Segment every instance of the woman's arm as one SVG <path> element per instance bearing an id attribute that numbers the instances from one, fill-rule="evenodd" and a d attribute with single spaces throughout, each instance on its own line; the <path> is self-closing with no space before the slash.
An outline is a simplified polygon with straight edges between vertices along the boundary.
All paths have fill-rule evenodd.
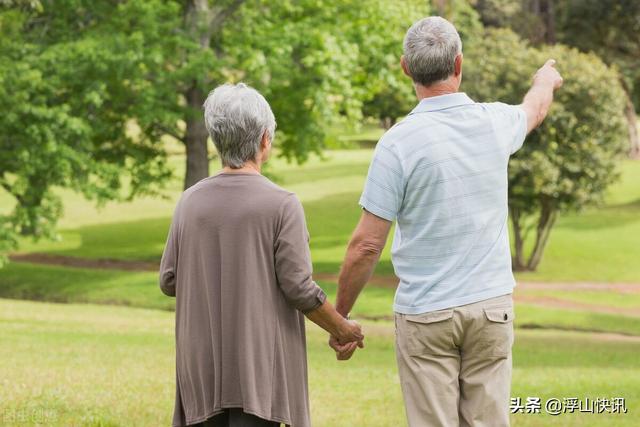
<path id="1" fill-rule="evenodd" d="M 336 312 L 333 306 L 326 299 L 326 294 L 312 279 L 312 267 L 308 242 L 309 238 L 307 230 L 302 206 L 295 195 L 291 194 L 284 199 L 280 209 L 280 222 L 275 244 L 275 269 L 279 286 L 289 304 L 302 312 L 312 321 L 340 340 L 343 344 L 354 341 L 362 342 L 363 337 L 359 324 L 348 320 Z"/>
<path id="2" fill-rule="evenodd" d="M 176 283 L 178 252 L 178 240 L 177 231 L 178 226 L 177 221 L 177 215 L 178 209 L 176 209 L 170 228 L 160 264 L 159 275 L 159 283 L 161 291 L 166 295 L 176 297 Z"/>
<path id="3" fill-rule="evenodd" d="M 310 312 L 306 313 L 307 318 L 325 330 L 332 336 L 336 337 L 340 344 L 344 345 L 349 343 L 356 342 L 358 346 L 363 347 L 364 336 L 358 323 L 354 321 L 346 319 L 338 313 L 329 301 L 325 301 L 321 306 Z"/>

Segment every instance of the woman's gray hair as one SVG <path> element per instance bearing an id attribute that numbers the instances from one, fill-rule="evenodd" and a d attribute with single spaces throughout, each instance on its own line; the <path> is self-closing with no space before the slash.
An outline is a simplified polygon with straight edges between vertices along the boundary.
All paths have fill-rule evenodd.
<path id="1" fill-rule="evenodd" d="M 453 24 L 441 17 L 431 16 L 420 20 L 413 24 L 406 33 L 403 46 L 405 62 L 409 73 L 414 82 L 427 86 L 446 79 L 454 73 L 456 56 L 462 52 L 462 43 L 459 35 Z"/>
<path id="2" fill-rule="evenodd" d="M 269 140 L 272 141 L 275 133 L 276 123 L 273 113 L 266 99 L 256 90 L 243 83 L 237 84 L 226 84 L 219 86 L 210 92 L 204 104 L 204 115 L 206 127 L 221 158 L 222 165 L 235 169 L 240 168 L 248 161 L 255 160 L 260 150 L 260 143 L 266 130 Z"/>

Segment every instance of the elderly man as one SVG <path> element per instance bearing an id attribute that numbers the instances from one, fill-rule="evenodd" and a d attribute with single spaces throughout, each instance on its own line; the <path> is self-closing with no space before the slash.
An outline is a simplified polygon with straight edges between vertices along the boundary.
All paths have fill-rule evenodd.
<path id="1" fill-rule="evenodd" d="M 417 21 L 406 33 L 401 67 L 413 81 L 419 103 L 407 117 L 387 132 L 377 145 L 360 202 L 364 211 L 349 244 L 340 276 L 336 309 L 346 317 L 361 290 L 370 277 L 386 241 L 392 222 L 396 221 L 392 252 L 393 265 L 400 282 L 395 296 L 396 345 L 397 361 L 409 425 L 414 427 L 437 426 L 507 426 L 511 376 L 514 311 L 511 294 L 515 284 L 512 272 L 507 221 L 507 168 L 509 157 L 521 147 L 527 134 L 542 122 L 552 101 L 554 90 L 561 86 L 562 80 L 551 59 L 535 74 L 532 87 L 518 106 L 495 103 L 477 103 L 458 90 L 461 82 L 463 57 L 460 37 L 452 24 L 437 16 Z M 333 337 L 329 342 L 341 358 L 348 358 L 355 349 L 342 347 Z"/>
<path id="2" fill-rule="evenodd" d="M 278 426 L 282 423 L 295 427 L 310 427 L 308 395 L 304 315 L 338 338 L 350 352 L 363 343 L 359 325 L 340 316 L 326 299 L 324 292 L 312 281 L 308 236 L 302 206 L 294 194 L 280 188 L 260 174 L 261 166 L 269 157 L 276 124 L 268 103 L 257 91 L 243 84 L 220 86 L 211 93 L 205 102 L 205 122 L 222 161 L 223 170 L 216 175 L 202 180 L 184 192 L 176 208 L 160 267 L 160 287 L 165 294 L 176 298 L 176 397 L 173 426 L 198 425 L 222 427 Z"/>

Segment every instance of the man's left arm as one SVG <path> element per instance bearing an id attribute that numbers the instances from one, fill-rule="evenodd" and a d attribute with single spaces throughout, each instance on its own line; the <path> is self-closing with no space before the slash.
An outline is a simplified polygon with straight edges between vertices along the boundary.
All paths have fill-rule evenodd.
<path id="1" fill-rule="evenodd" d="M 386 242 L 392 222 L 377 216 L 363 209 L 361 218 L 349 242 L 343 265 L 341 269 L 338 281 L 338 290 L 336 302 L 336 310 L 346 318 L 361 291 L 372 275 Z M 356 348 L 354 347 L 341 346 L 335 337 L 330 337 L 330 345 L 338 354 L 338 358 L 344 360 L 350 358 Z"/>

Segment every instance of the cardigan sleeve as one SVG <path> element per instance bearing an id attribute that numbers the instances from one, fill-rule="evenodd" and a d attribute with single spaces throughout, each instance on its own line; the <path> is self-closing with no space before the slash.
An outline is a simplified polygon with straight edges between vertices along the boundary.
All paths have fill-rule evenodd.
<path id="1" fill-rule="evenodd" d="M 275 243 L 275 269 L 278 283 L 285 297 L 289 304 L 304 313 L 312 311 L 324 303 L 327 294 L 312 280 L 312 267 L 309 246 L 309 235 L 307 229 L 302 205 L 295 195 L 289 194 L 284 200 L 280 208 L 280 224 Z"/>
<path id="2" fill-rule="evenodd" d="M 161 291 L 166 295 L 175 297 L 176 293 L 176 285 L 178 254 L 178 244 L 179 240 L 178 233 L 178 208 L 176 208 L 172 221 L 163 253 L 161 260 L 159 272 L 159 283 Z"/>

